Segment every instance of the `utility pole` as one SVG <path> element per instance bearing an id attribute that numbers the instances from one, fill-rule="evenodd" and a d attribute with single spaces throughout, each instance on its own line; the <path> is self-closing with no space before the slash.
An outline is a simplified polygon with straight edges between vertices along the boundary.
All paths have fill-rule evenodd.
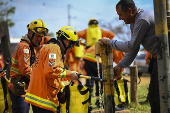
<path id="1" fill-rule="evenodd" d="M 70 13 L 70 4 L 68 4 L 68 26 L 71 26 L 71 21 L 70 23 L 71 18 Z"/>
<path id="2" fill-rule="evenodd" d="M 159 48 L 160 52 L 159 52 L 157 57 L 158 63 L 158 76 L 159 86 L 160 104 L 160 113 L 170 113 L 170 95 L 169 97 L 170 91 L 170 74 L 169 57 L 169 49 L 168 32 L 167 18 L 166 5 L 167 7 L 166 2 L 165 0 L 154 0 L 154 6 L 155 24 L 155 33 L 158 40 Z"/>

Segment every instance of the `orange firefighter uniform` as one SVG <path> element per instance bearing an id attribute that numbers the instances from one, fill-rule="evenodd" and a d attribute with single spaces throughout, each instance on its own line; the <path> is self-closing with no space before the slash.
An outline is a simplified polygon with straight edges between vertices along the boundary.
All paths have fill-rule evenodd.
<path id="1" fill-rule="evenodd" d="M 112 49 L 113 55 L 113 60 L 116 64 L 120 63 L 118 62 L 121 61 L 125 54 L 125 52 L 118 51 L 114 49 Z M 121 70 L 121 75 L 117 77 L 116 78 L 116 79 L 121 78 L 123 74 L 124 68 Z"/>
<path id="2" fill-rule="evenodd" d="M 12 63 L 10 71 L 10 76 L 11 80 L 13 79 L 17 79 L 19 77 L 23 78 L 24 76 L 27 79 L 31 78 L 30 77 L 31 71 L 30 60 L 34 60 L 35 54 L 33 53 L 34 51 L 33 46 L 31 46 L 31 43 L 28 37 L 26 36 L 28 35 L 26 35 L 22 37 L 21 40 L 25 40 L 17 44 L 17 45 L 14 50 L 12 57 Z M 10 82 L 8 87 L 9 87 L 10 90 L 13 91 L 13 84 L 14 83 Z M 25 88 L 27 89 L 28 83 Z M 32 55 L 31 53 L 32 51 Z"/>
<path id="3" fill-rule="evenodd" d="M 152 54 L 151 56 L 150 52 L 147 51 L 147 53 L 145 57 L 145 59 L 147 63 L 148 64 L 149 64 L 151 59 L 152 59 Z"/>
<path id="4" fill-rule="evenodd" d="M 66 53 L 66 57 L 65 62 L 68 63 L 69 67 L 69 70 L 72 71 L 78 71 L 76 72 L 80 73 L 79 61 L 80 60 L 76 58 L 75 55 L 75 49 L 73 48 L 74 49 L 69 49 Z"/>
<path id="5" fill-rule="evenodd" d="M 46 37 L 42 37 L 42 41 L 40 42 L 40 46 L 39 47 L 35 47 L 36 54 L 37 53 L 38 53 L 45 43 L 46 45 L 47 43 L 51 38 L 50 36 L 44 36 Z"/>
<path id="6" fill-rule="evenodd" d="M 86 47 L 87 47 L 85 51 L 85 55 L 84 55 L 83 59 L 86 59 L 93 62 L 97 62 L 97 60 L 95 56 L 95 42 L 92 46 L 90 43 L 89 45 L 87 41 L 89 40 L 91 42 L 93 41 L 89 39 L 86 37 L 90 35 L 90 32 L 89 34 L 88 29 L 83 29 L 85 30 L 79 31 L 77 33 L 79 38 L 82 38 L 86 40 Z M 100 34 L 99 39 L 105 37 L 110 38 L 108 39 L 113 39 L 115 35 L 114 33 L 103 29 L 99 29 L 102 30 L 100 32 L 101 36 Z M 95 41 L 96 42 L 99 40 Z"/>
<path id="7" fill-rule="evenodd" d="M 116 64 L 120 63 L 118 62 L 121 61 L 125 54 L 125 52 L 118 51 L 114 49 L 112 49 L 113 55 L 113 60 Z"/>
<path id="8" fill-rule="evenodd" d="M 85 69 L 86 73 L 83 74 L 86 74 L 88 76 L 93 76 L 98 77 L 97 62 L 96 56 L 95 53 L 95 43 L 100 39 L 104 37 L 106 37 L 110 39 L 113 39 L 115 35 L 114 33 L 100 28 L 98 25 L 89 25 L 88 29 L 85 29 L 81 31 L 78 31 L 77 34 L 79 38 L 82 38 L 86 40 L 86 46 L 85 53 L 83 59 L 85 63 L 84 67 L 84 71 Z M 96 94 L 94 95 L 99 96 L 99 86 L 98 81 L 95 81 L 96 87 Z M 87 87 L 91 87 L 92 88 L 94 84 L 92 80 L 90 84 L 90 81 L 88 80 L 86 80 L 86 85 Z M 101 57 L 99 60 L 100 65 L 99 63 L 99 65 L 100 71 L 99 69 L 100 74 L 100 78 L 102 78 L 102 72 L 101 61 Z M 103 89 L 103 84 L 101 84 L 101 89 Z M 91 89 L 91 93 L 93 93 L 93 89 Z M 98 103 L 98 99 L 96 102 Z"/>
<path id="9" fill-rule="evenodd" d="M 26 102 L 38 107 L 52 111 L 56 113 L 58 104 L 57 92 L 58 93 L 60 89 L 60 82 L 62 78 L 64 78 L 68 80 L 71 74 L 71 71 L 62 69 L 64 68 L 64 67 L 62 55 L 59 45 L 55 44 L 48 44 L 43 47 L 42 47 L 40 51 L 36 56 L 36 61 L 33 66 L 30 83 L 26 95 L 25 100 Z"/>

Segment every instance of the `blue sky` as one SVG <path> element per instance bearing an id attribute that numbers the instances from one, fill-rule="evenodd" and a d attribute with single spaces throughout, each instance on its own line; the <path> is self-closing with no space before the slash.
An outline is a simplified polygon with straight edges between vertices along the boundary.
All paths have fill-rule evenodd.
<path id="1" fill-rule="evenodd" d="M 109 22 L 119 16 L 116 14 L 115 7 L 116 5 L 119 0 L 11 0 L 10 4 L 16 7 L 16 11 L 15 13 L 11 18 L 15 23 L 14 27 L 9 29 L 10 37 L 18 38 L 26 34 L 27 30 L 26 26 L 32 21 L 38 19 L 43 19 L 50 33 L 51 32 L 55 33 L 57 31 L 62 27 L 68 25 L 68 4 L 70 4 L 71 8 L 70 7 L 71 22 L 71 26 L 75 28 L 77 31 L 82 30 L 88 27 L 88 22 L 91 18 L 95 18 L 98 20 L 103 20 L 107 22 Z M 153 0 L 133 0 L 136 4 L 137 8 L 140 8 L 153 10 Z"/>

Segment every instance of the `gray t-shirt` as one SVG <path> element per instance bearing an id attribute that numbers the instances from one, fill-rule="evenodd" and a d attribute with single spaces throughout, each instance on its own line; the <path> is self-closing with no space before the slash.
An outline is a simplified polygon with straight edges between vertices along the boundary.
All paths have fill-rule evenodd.
<path id="1" fill-rule="evenodd" d="M 156 57 L 157 53 L 157 48 L 155 32 L 154 12 L 155 11 L 140 9 L 138 9 L 138 11 L 135 18 L 135 24 L 133 23 L 130 24 L 131 34 L 131 39 L 128 41 L 124 41 L 110 40 L 109 45 L 113 46 L 111 47 L 119 51 L 126 52 L 125 56 L 123 58 L 119 63 L 118 66 L 122 68 L 124 68 L 128 66 L 132 63 L 136 56 L 139 50 L 140 46 L 141 43 L 145 49 L 151 53 L 153 57 Z"/>

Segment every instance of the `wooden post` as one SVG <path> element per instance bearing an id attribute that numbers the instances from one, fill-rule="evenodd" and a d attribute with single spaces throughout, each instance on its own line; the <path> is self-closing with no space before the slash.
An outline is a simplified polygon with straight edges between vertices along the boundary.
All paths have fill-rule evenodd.
<path id="1" fill-rule="evenodd" d="M 10 71 L 11 61 L 12 53 L 10 41 L 9 35 L 8 26 L 7 22 L 3 21 L 5 22 L 0 22 L 0 35 L 1 45 L 2 51 L 4 62 L 4 64 L 7 60 L 7 59 L 11 60 L 9 62 L 9 64 L 7 68 L 6 75 L 9 79 L 10 75 Z"/>
<path id="2" fill-rule="evenodd" d="M 138 97 L 137 84 L 138 70 L 136 65 L 132 66 L 130 66 L 130 79 L 131 83 L 130 84 L 131 88 L 130 86 L 131 92 L 131 102 L 135 102 L 138 106 Z"/>

